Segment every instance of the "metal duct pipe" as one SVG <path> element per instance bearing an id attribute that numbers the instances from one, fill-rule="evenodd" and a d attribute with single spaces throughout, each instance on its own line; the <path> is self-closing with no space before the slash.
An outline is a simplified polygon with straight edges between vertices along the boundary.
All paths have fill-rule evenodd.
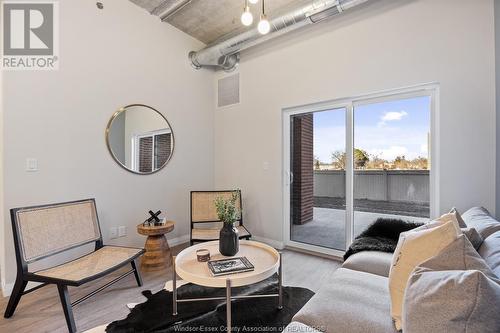
<path id="1" fill-rule="evenodd" d="M 193 0 L 164 0 L 163 2 L 151 11 L 151 14 L 155 15 L 160 17 L 161 21 L 165 21 L 170 17 L 190 3 Z"/>
<path id="2" fill-rule="evenodd" d="M 261 35 L 256 28 L 249 30 L 238 35 L 212 44 L 199 51 L 190 51 L 189 58 L 193 67 L 197 69 L 204 67 L 220 67 L 227 71 L 233 70 L 239 64 L 239 52 L 307 25 L 314 24 L 338 14 L 368 1 L 369 0 L 320 0 L 308 5 L 271 20 L 271 31 L 265 35 Z"/>

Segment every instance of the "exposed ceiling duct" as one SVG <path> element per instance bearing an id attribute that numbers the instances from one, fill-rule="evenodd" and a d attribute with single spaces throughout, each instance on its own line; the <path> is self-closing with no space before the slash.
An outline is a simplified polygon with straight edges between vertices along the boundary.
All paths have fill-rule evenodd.
<path id="1" fill-rule="evenodd" d="M 157 7 L 151 12 L 151 14 L 156 15 L 160 17 L 161 21 L 165 22 L 167 19 L 179 11 L 191 2 L 193 0 L 166 0 Z"/>
<path id="2" fill-rule="evenodd" d="M 227 71 L 233 70 L 239 63 L 239 52 L 307 25 L 314 24 L 343 12 L 370 0 L 320 0 L 271 20 L 271 32 L 265 35 L 261 35 L 256 28 L 251 29 L 236 36 L 216 42 L 198 51 L 193 51 L 189 53 L 189 58 L 193 66 L 197 69 L 204 67 L 216 67 L 221 68 Z"/>

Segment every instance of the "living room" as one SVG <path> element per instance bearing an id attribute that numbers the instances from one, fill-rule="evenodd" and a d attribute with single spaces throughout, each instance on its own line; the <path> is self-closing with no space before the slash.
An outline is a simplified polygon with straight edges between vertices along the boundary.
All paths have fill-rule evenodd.
<path id="1" fill-rule="evenodd" d="M 167 332 L 184 331 L 393 332 L 499 332 L 500 286 L 500 196 L 499 109 L 500 87 L 500 4 L 493 0 L 322 0 L 135 0 L 1 1 L 2 57 L 0 76 L 0 277 L 2 290 L 0 332 Z M 206 264 L 226 257 L 247 258 L 250 271 L 218 276 Z M 136 127 L 149 116 L 157 124 L 147 130 Z"/>

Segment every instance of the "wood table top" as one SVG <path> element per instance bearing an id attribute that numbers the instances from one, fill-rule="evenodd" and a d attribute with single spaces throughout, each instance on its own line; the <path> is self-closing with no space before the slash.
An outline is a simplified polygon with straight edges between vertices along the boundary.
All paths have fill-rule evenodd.
<path id="1" fill-rule="evenodd" d="M 174 230 L 175 222 L 173 221 L 166 221 L 166 223 L 162 225 L 154 226 L 145 226 L 141 223 L 142 224 L 137 225 L 137 232 L 142 235 L 150 236 L 150 235 L 154 236 L 161 235 L 168 233 Z"/>
<path id="2" fill-rule="evenodd" d="M 234 257 L 246 257 L 255 268 L 253 271 L 220 276 L 214 277 L 211 273 L 206 262 L 197 262 L 196 250 L 201 249 L 209 249 L 211 257 L 210 260 L 229 259 L 233 257 L 225 257 L 219 253 L 219 241 L 213 241 L 201 243 L 187 248 L 180 252 L 175 258 L 176 272 L 183 280 L 200 285 L 210 287 L 226 287 L 226 279 L 230 279 L 233 287 L 248 285 L 259 282 L 271 276 L 278 271 L 280 256 L 278 251 L 270 246 L 259 242 L 246 240 L 240 240 L 239 251 Z"/>

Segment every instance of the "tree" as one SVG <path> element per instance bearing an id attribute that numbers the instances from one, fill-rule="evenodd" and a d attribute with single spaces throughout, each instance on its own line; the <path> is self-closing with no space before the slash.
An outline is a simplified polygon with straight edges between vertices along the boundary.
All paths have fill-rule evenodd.
<path id="1" fill-rule="evenodd" d="M 316 170 L 320 170 L 320 163 L 319 159 L 316 158 L 314 162 L 314 169 Z"/>
<path id="2" fill-rule="evenodd" d="M 354 150 L 354 164 L 356 168 L 364 168 L 367 163 L 370 160 L 368 154 L 363 150 L 356 148 Z M 335 169 L 339 169 L 344 170 L 346 169 L 346 153 L 341 151 L 336 151 L 332 153 L 332 164 Z"/>
<path id="3" fill-rule="evenodd" d="M 354 151 L 354 155 L 355 167 L 357 168 L 361 168 L 365 167 L 366 163 L 370 160 L 368 154 L 363 150 L 355 148 Z"/>
<path id="4" fill-rule="evenodd" d="M 372 169 L 383 170 L 388 169 L 388 165 L 389 163 L 388 161 L 381 158 L 377 155 L 371 155 L 370 160 L 368 161 L 366 165 L 366 169 Z"/>
<path id="5" fill-rule="evenodd" d="M 334 169 L 345 170 L 346 168 L 346 156 L 345 152 L 340 151 L 337 151 L 333 152 L 331 157 L 332 159 L 332 164 L 334 168 Z"/>

